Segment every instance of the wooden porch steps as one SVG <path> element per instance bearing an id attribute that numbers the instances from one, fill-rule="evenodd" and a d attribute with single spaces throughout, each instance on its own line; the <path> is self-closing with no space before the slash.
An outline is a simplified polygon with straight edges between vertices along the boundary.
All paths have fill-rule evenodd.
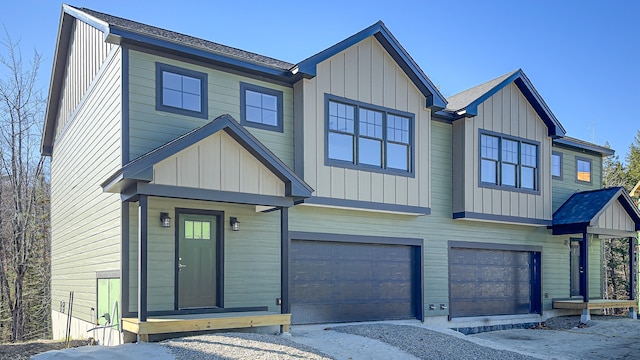
<path id="1" fill-rule="evenodd" d="M 638 304 L 637 300 L 621 300 L 599 299 L 593 299 L 588 302 L 584 302 L 580 299 L 576 300 L 553 300 L 553 309 L 568 309 L 581 310 L 585 309 L 589 310 L 594 309 L 617 308 L 633 308 L 638 309 Z"/>
<path id="2" fill-rule="evenodd" d="M 122 326 L 123 330 L 139 335 L 142 341 L 148 341 L 148 336 L 154 334 L 162 334 L 182 332 L 195 332 L 199 331 L 247 328 L 266 326 L 282 326 L 283 332 L 289 332 L 289 328 L 291 323 L 291 314 L 283 314 L 267 312 L 231 312 L 227 313 L 196 314 L 182 315 L 159 316 L 148 318 L 146 322 L 141 322 L 136 318 L 122 318 Z"/>

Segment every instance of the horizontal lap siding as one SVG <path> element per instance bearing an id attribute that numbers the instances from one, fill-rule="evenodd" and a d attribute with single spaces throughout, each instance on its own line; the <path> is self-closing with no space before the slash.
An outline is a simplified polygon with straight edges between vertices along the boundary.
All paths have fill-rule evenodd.
<path id="1" fill-rule="evenodd" d="M 317 76 L 309 80 L 303 80 L 302 93 L 304 104 L 303 116 L 304 126 L 304 179 L 315 191 L 314 196 L 342 199 L 426 207 L 430 207 L 429 174 L 431 168 L 429 142 L 420 140 L 430 138 L 430 111 L 425 108 L 425 98 L 373 36 L 322 62 L 317 65 Z M 389 175 L 376 172 L 342 168 L 337 166 L 325 166 L 325 94 L 330 94 L 345 98 L 414 114 L 415 134 L 415 177 Z"/>
<path id="2" fill-rule="evenodd" d="M 602 157 L 555 146 L 554 145 L 553 151 L 562 153 L 562 179 L 553 179 L 553 211 L 557 210 L 574 192 L 585 191 L 600 189 L 602 186 Z M 577 182 L 576 165 L 576 156 L 582 158 L 591 160 L 592 172 L 592 180 L 591 184 L 583 182 Z"/>
<path id="3" fill-rule="evenodd" d="M 293 168 L 293 92 L 290 88 L 229 73 L 137 51 L 130 51 L 129 64 L 130 114 L 130 158 L 134 159 L 159 146 L 203 125 L 221 115 L 228 114 L 240 123 L 240 82 L 251 83 L 283 92 L 283 111 L 284 129 L 283 133 L 247 127 L 245 128 L 280 158 L 288 167 Z M 206 73 L 208 77 L 208 119 L 180 115 L 156 110 L 155 98 L 156 94 L 155 63 L 157 62 Z"/>
<path id="4" fill-rule="evenodd" d="M 119 195 L 103 193 L 99 184 L 118 169 L 121 163 L 120 151 L 121 105 L 121 60 L 119 51 L 104 67 L 98 81 L 85 96 L 74 118 L 70 120 L 64 133 L 56 138 L 51 164 L 52 288 L 52 305 L 57 310 L 61 301 L 68 302 L 69 291 L 75 291 L 73 314 L 85 320 L 93 322 L 90 309 L 96 306 L 96 271 L 120 270 L 120 236 L 121 232 Z"/>
<path id="5" fill-rule="evenodd" d="M 225 262 L 224 271 L 224 307 L 239 307 L 268 306 L 270 311 L 279 311 L 279 306 L 275 306 L 276 298 L 280 298 L 280 211 L 265 213 L 256 212 L 254 206 L 236 205 L 175 199 L 149 198 L 148 289 L 148 311 L 174 310 L 175 242 L 175 208 L 181 208 L 224 211 L 225 217 L 222 222 L 224 229 Z M 130 207 L 129 256 L 129 305 L 130 311 L 137 311 L 138 207 L 133 203 Z M 168 212 L 172 218 L 171 228 L 161 228 L 159 220 L 159 212 Z M 229 225 L 229 217 L 237 217 L 240 222 L 240 231 L 231 231 Z"/>

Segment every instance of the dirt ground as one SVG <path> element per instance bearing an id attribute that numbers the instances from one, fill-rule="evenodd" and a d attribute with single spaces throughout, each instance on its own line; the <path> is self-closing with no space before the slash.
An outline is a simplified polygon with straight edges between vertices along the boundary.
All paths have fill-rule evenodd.
<path id="1" fill-rule="evenodd" d="M 33 355 L 52 350 L 59 350 L 65 348 L 65 344 L 63 341 L 43 340 L 34 341 L 19 343 L 8 343 L 0 344 L 0 360 L 10 359 L 13 360 L 28 360 Z M 72 340 L 70 346 L 71 347 L 78 347 L 87 345 L 87 340 Z"/>

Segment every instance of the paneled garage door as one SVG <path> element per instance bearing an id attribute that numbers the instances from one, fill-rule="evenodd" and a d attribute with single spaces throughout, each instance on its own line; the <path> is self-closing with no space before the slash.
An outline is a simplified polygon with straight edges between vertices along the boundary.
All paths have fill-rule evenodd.
<path id="1" fill-rule="evenodd" d="M 290 296 L 292 323 L 298 324 L 416 318 L 419 304 L 419 295 L 418 247 L 405 245 L 395 245 L 341 242 L 292 240 L 290 252 L 291 260 L 290 275 L 291 283 Z"/>
<path id="2" fill-rule="evenodd" d="M 495 315 L 524 314 L 538 312 L 539 302 L 539 253 L 523 251 L 459 248 L 452 247 L 449 252 L 450 272 L 450 317 L 486 316 Z"/>

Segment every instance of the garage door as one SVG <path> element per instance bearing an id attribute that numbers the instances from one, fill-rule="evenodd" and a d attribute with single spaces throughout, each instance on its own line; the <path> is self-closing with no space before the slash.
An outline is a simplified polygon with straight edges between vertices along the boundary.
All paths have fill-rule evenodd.
<path id="1" fill-rule="evenodd" d="M 539 253 L 520 251 L 458 248 L 450 248 L 449 254 L 450 268 L 450 317 L 486 316 L 493 315 L 526 314 L 539 311 L 539 278 L 538 271 Z"/>
<path id="2" fill-rule="evenodd" d="M 297 324 L 416 318 L 418 306 L 418 285 L 419 273 L 416 259 L 418 247 L 401 245 L 368 244 L 347 242 L 334 242 L 293 240 L 291 244 L 291 260 L 290 277 L 291 281 L 290 296 L 292 323 Z"/>

